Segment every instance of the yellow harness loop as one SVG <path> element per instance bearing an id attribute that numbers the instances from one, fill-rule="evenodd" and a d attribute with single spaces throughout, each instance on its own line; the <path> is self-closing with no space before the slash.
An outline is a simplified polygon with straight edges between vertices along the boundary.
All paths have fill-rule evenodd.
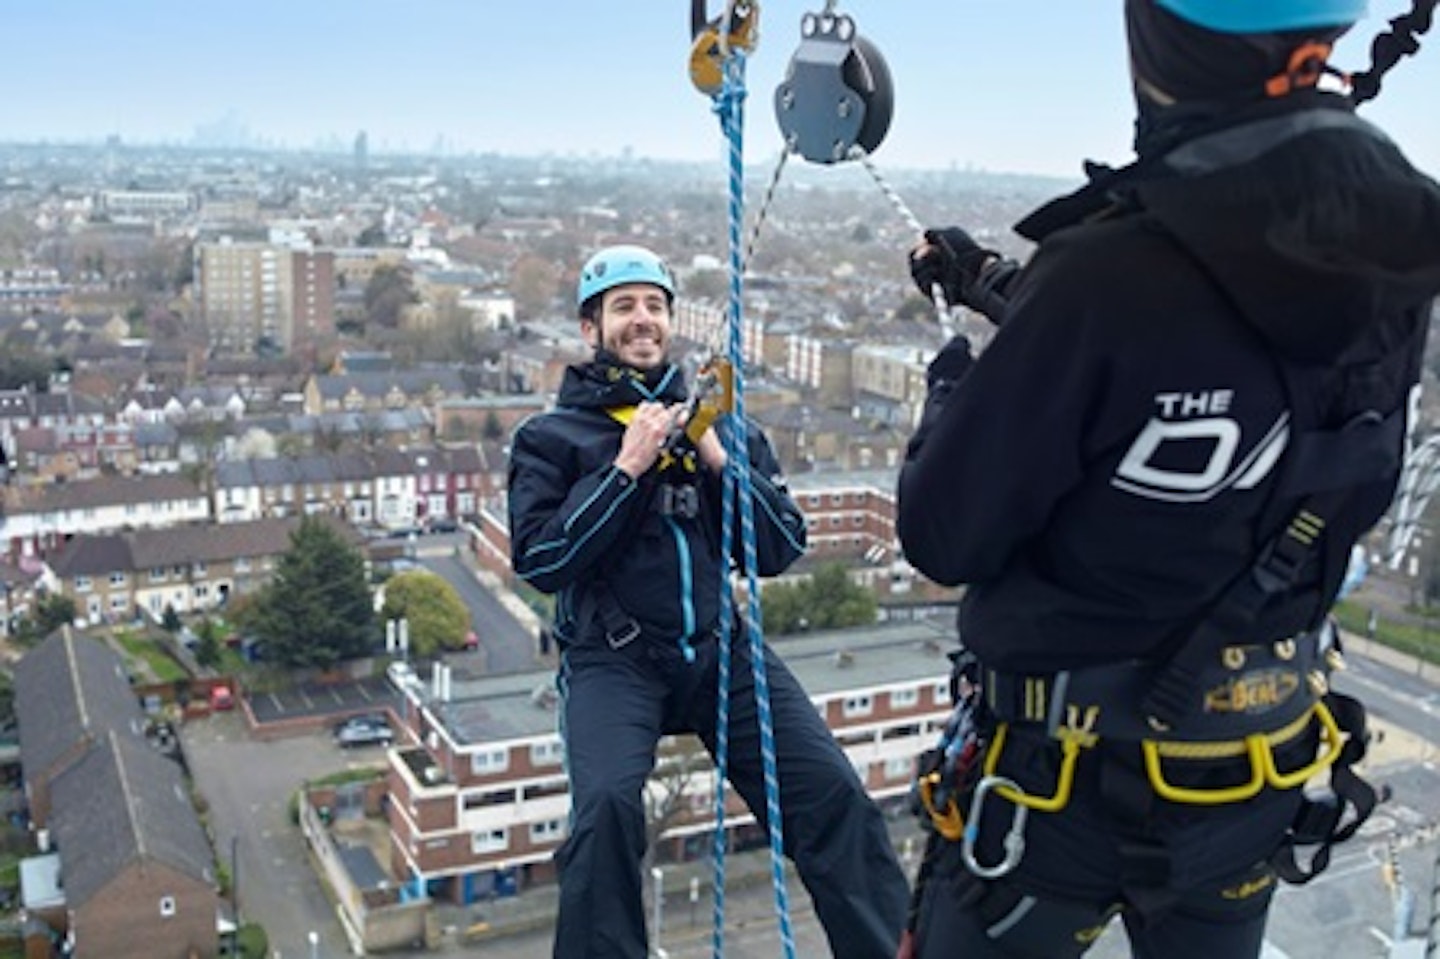
<path id="1" fill-rule="evenodd" d="M 1040 798 L 1006 784 L 997 785 L 993 790 L 1000 796 L 1018 805 L 1041 812 L 1058 812 L 1068 805 L 1072 792 L 1075 768 L 1081 749 L 1093 747 L 1099 739 L 1092 731 L 1099 714 L 1098 707 L 1091 706 L 1081 715 L 1078 707 L 1069 706 L 1066 724 L 1058 729 L 1055 735 L 1061 744 L 1062 757 L 1054 793 L 1049 798 Z M 1009 724 L 1001 723 L 997 728 L 991 748 L 986 756 L 984 771 L 986 778 L 995 777 Z"/>
<path id="2" fill-rule="evenodd" d="M 1337 761 L 1343 744 L 1341 732 L 1333 715 L 1323 701 L 1317 701 L 1311 709 L 1286 726 L 1272 733 L 1251 735 L 1238 742 L 1197 743 L 1142 741 L 1141 745 L 1148 779 L 1158 795 L 1171 802 L 1195 805 L 1217 805 L 1244 801 L 1256 795 L 1267 784 L 1278 790 L 1295 789 Z M 1250 780 L 1242 784 L 1211 789 L 1197 789 L 1173 785 L 1164 778 L 1161 762 L 1163 758 L 1199 760 L 1231 757 L 1248 754 L 1251 770 Z M 1274 748 L 1292 740 L 1306 729 L 1312 716 L 1319 722 L 1322 751 L 1311 763 L 1289 773 L 1281 772 L 1275 764 Z"/>
<path id="3" fill-rule="evenodd" d="M 1343 736 L 1333 715 L 1324 703 L 1317 701 L 1311 709 L 1275 732 L 1254 734 L 1239 740 L 1203 742 L 1141 740 L 1140 744 L 1147 776 L 1157 795 L 1170 802 L 1193 805 L 1217 805 L 1242 802 L 1258 794 L 1267 784 L 1278 790 L 1296 789 L 1334 763 L 1340 755 Z M 1099 738 L 1092 732 L 1099 710 L 1092 706 L 1082 717 L 1072 705 L 1066 724 L 1055 733 L 1061 748 L 1061 760 L 1054 791 L 1048 798 L 1032 795 L 1007 783 L 996 785 L 993 791 L 1011 802 L 1039 812 L 1057 812 L 1065 808 L 1072 794 L 1075 768 L 1081 750 L 1093 747 Z M 1249 758 L 1250 779 L 1234 786 L 1201 789 L 1177 786 L 1165 779 L 1162 760 L 1201 761 L 1242 757 Z M 1274 749 L 1290 742 L 1307 730 L 1312 717 L 1319 723 L 1322 751 L 1313 761 L 1293 771 L 1283 772 L 1275 764 Z M 1009 724 L 1000 723 L 984 761 L 984 776 L 997 778 Z M 941 816 L 931 808 L 938 825 Z"/>

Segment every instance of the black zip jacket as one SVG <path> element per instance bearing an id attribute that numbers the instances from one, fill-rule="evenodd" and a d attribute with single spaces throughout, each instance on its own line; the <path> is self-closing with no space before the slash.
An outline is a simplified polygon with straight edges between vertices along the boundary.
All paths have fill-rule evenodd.
<path id="1" fill-rule="evenodd" d="M 558 594 L 555 631 L 567 642 L 605 633 L 607 591 L 624 615 L 634 619 L 646 638 L 683 643 L 714 628 L 718 620 L 721 552 L 721 482 L 690 450 L 691 470 L 680 460 L 663 469 L 659 463 L 636 481 L 613 465 L 625 427 L 606 411 L 650 400 L 676 404 L 687 398 L 682 373 L 672 365 L 642 374 L 601 360 L 567 369 L 554 410 L 525 421 L 513 437 L 509 471 L 509 506 L 512 566 L 517 575 L 542 592 Z M 780 574 L 805 551 L 805 519 L 786 491 L 774 453 L 757 425 L 747 423 L 747 448 L 751 465 L 758 576 Z M 666 487 L 692 487 L 695 509 L 665 511 Z M 737 504 L 733 556 L 737 565 L 744 561 Z"/>
<path id="2" fill-rule="evenodd" d="M 1337 97 L 1318 95 L 1208 133 L 1031 217 L 1053 227 L 1009 289 L 1005 322 L 983 355 L 971 363 L 963 343 L 951 344 L 931 368 L 931 393 L 899 478 L 898 531 L 909 562 L 940 584 L 967 584 L 959 616 L 962 642 L 995 669 L 1044 671 L 1166 655 L 1178 645 L 1302 500 L 1278 485 L 1290 459 L 1292 430 L 1337 427 L 1364 413 L 1387 416 L 1410 403 L 1440 277 L 1440 190 Z M 1281 638 L 1313 624 L 1333 600 L 1340 574 L 1317 565 L 1287 597 L 1262 613 L 1246 642 Z M 1399 475 L 1397 467 L 1355 485 L 1324 534 L 1344 552 L 1386 510 Z"/>

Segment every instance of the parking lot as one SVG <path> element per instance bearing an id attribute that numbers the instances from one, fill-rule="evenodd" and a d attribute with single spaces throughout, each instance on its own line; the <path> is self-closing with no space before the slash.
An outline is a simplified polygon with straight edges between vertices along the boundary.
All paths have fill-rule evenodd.
<path id="1" fill-rule="evenodd" d="M 282 691 L 251 694 L 246 696 L 247 703 L 256 723 L 262 724 L 345 715 L 363 711 L 380 711 L 399 708 L 398 693 L 383 675 L 334 685 L 309 684 Z"/>

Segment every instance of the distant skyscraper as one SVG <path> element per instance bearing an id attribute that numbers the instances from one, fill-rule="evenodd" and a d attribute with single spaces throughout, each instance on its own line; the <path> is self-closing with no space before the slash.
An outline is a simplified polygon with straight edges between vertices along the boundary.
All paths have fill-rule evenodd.
<path id="1" fill-rule="evenodd" d="M 353 148 L 355 165 L 358 169 L 362 170 L 366 169 L 368 162 L 368 136 L 366 132 L 362 130 L 357 135 L 355 139 Z"/>

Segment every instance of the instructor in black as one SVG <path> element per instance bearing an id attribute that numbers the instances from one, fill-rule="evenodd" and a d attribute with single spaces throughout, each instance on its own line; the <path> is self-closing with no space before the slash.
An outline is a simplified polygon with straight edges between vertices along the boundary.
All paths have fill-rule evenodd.
<path id="1" fill-rule="evenodd" d="M 1305 882 L 1374 806 L 1374 792 L 1349 769 L 1364 750 L 1363 709 L 1327 688 L 1339 644 L 1327 621 L 1353 544 L 1386 510 L 1398 478 L 1440 271 L 1440 193 L 1378 129 L 1358 118 L 1327 64 L 1331 43 L 1364 14 L 1363 0 L 1126 0 L 1125 13 L 1138 115 L 1135 163 L 1121 170 L 1092 167 L 1090 184 L 1030 215 L 1016 230 L 1039 245 L 1025 266 L 1004 261 L 957 228 L 930 230 L 909 261 L 916 283 L 988 314 L 1000 328 L 978 359 L 962 337 L 945 346 L 929 368 L 929 399 L 899 478 L 898 531 L 908 560 L 936 582 L 967 586 L 960 607 L 957 687 L 972 688 L 954 747 L 931 756 L 917 789 L 933 832 L 904 949 L 917 959 L 1080 956 L 1118 915 L 1139 958 L 1257 957 L 1277 879 Z M 1329 767 L 1332 802 L 1305 797 L 1302 786 Z"/>
<path id="2" fill-rule="evenodd" d="M 523 423 L 513 439 L 509 476 L 512 565 L 522 579 L 556 598 L 555 635 L 562 649 L 558 684 L 572 806 L 568 837 L 557 854 L 562 892 L 553 955 L 566 959 L 647 956 L 640 869 L 647 837 L 641 796 L 662 735 L 692 732 L 714 753 L 717 715 L 717 638 L 721 580 L 720 479 L 727 457 L 713 426 L 692 442 L 683 431 L 687 392 L 681 371 L 667 360 L 674 281 L 668 267 L 649 249 L 621 245 L 597 252 L 582 269 L 577 296 L 582 333 L 595 350 L 594 361 L 568 368 L 553 410 Z M 798 681 L 768 648 L 766 654 L 786 854 L 794 861 L 837 958 L 891 959 L 905 915 L 907 890 L 881 815 Z M 785 490 L 773 452 L 757 426 L 745 423 L 754 494 L 758 575 L 781 573 L 805 551 L 805 520 Z M 763 825 L 766 806 L 749 646 L 741 630 L 731 645 L 728 778 Z"/>

